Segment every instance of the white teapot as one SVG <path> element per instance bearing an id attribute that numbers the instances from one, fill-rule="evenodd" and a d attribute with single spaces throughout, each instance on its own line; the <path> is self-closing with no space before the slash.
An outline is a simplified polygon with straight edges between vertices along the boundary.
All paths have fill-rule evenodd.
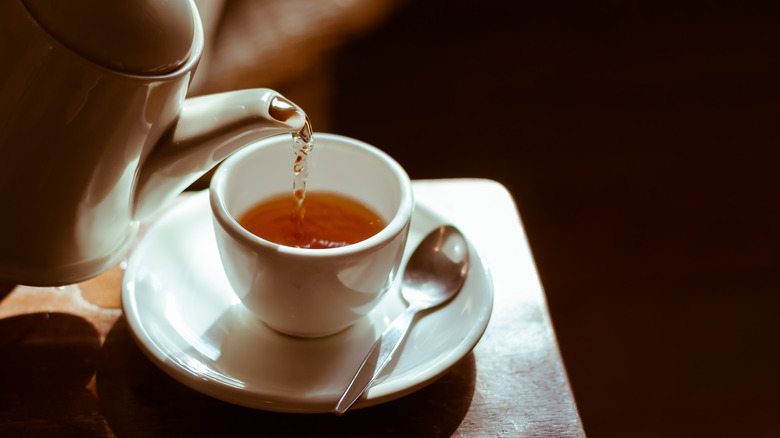
<path id="1" fill-rule="evenodd" d="M 301 131 L 307 117 L 297 106 L 271 89 L 253 89 L 184 99 L 204 45 L 203 28 L 192 0 L 1 0 L 0 5 L 0 203 L 0 281 L 45 286 L 75 283 L 99 274 L 119 261 L 133 241 L 141 220 L 240 147 L 264 136 Z"/>

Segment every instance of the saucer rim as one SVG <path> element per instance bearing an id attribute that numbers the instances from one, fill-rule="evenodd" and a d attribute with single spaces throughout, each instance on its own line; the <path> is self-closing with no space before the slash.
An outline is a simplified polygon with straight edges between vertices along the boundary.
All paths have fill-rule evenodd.
<path id="1" fill-rule="evenodd" d="M 148 333 L 138 315 L 137 307 L 138 301 L 133 287 L 127 285 L 134 279 L 131 275 L 136 264 L 143 264 L 134 259 L 135 250 L 128 256 L 127 269 L 122 280 L 121 299 L 122 307 L 132 338 L 144 353 L 155 365 L 177 381 L 194 390 L 219 400 L 255 409 L 284 413 L 328 413 L 336 401 L 326 396 L 307 397 L 306 403 L 294 395 L 287 397 L 276 394 L 271 398 L 255 391 L 234 387 L 214 379 L 194 374 L 174 360 Z M 488 264 L 467 236 L 470 256 L 480 262 L 475 270 L 482 277 L 475 291 L 485 303 L 476 314 L 465 336 L 437 360 L 414 367 L 416 378 L 403 377 L 406 371 L 394 380 L 392 371 L 374 386 L 354 405 L 352 409 L 360 409 L 392 401 L 416 391 L 439 379 L 461 360 L 469 355 L 478 343 L 487 328 L 494 306 L 494 284 Z M 167 209 L 148 227 L 147 232 L 187 208 L 197 208 L 198 203 L 208 203 L 209 189 L 192 195 Z M 414 218 L 418 215 L 428 215 L 437 226 L 450 223 L 443 215 L 416 200 L 410 227 L 414 227 Z M 135 248 L 140 247 L 147 239 L 146 234 L 138 240 Z M 388 293 L 398 293 L 398 286 L 394 286 Z M 409 257 L 405 253 L 404 264 Z"/>

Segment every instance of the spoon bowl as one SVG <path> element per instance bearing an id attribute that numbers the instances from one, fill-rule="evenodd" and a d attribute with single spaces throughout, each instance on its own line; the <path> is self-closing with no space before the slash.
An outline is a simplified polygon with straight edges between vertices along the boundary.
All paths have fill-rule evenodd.
<path id="1" fill-rule="evenodd" d="M 344 393 L 332 411 L 337 415 L 343 415 L 367 390 L 394 355 L 418 313 L 430 310 L 442 305 L 454 298 L 461 289 L 468 271 L 468 245 L 462 233 L 454 226 L 441 226 L 428 234 L 414 251 L 407 263 L 401 284 L 402 296 L 409 306 L 385 330 L 369 351 Z"/>
<path id="2" fill-rule="evenodd" d="M 403 277 L 402 286 L 402 296 L 410 306 L 416 305 L 421 310 L 438 306 L 452 299 L 462 287 L 468 267 L 468 250 L 465 239 L 457 228 L 450 226 L 442 226 L 431 232 L 417 247 L 407 263 Z"/>

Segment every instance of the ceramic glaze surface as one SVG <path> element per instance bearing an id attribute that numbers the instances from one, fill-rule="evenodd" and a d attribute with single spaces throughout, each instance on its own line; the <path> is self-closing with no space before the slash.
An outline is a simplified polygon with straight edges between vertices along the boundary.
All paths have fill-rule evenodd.
<path id="1" fill-rule="evenodd" d="M 6 68 L 0 69 L 0 147 L 0 189 L 5 205 L 13 207 L 14 214 L 4 216 L 0 221 L 0 248 L 10 249 L 1 253 L 0 265 L 46 266 L 48 272 L 42 275 L 60 276 L 55 270 L 81 270 L 71 262 L 76 254 L 87 263 L 105 265 L 99 269 L 107 268 L 115 261 L 113 255 L 121 252 L 134 231 L 132 191 L 138 165 L 171 124 L 181 108 L 191 74 L 187 69 L 165 77 L 148 77 L 124 75 L 96 67 L 37 30 L 37 25 L 31 17 L 11 23 L 14 14 L 0 13 L 4 33 L 14 35 L 3 40 L 27 41 L 26 45 L 4 45 L 2 55 Z M 6 10 L 16 2 L 3 2 Z"/>
<path id="2" fill-rule="evenodd" d="M 193 30 L 188 47 L 192 48 L 181 67 L 165 75 L 134 75 L 112 70 L 89 60 L 53 38 L 29 13 L 20 0 L 0 1 L 0 140 L 0 197 L 9 213 L 0 216 L 0 280 L 33 285 L 57 285 L 78 282 L 106 270 L 124 255 L 135 233 L 138 220 L 156 209 L 225 157 L 252 140 L 274 134 L 299 131 L 305 116 L 297 106 L 295 115 L 284 121 L 269 116 L 269 107 L 282 96 L 270 89 L 245 90 L 185 100 L 187 88 L 203 48 L 202 25 L 194 8 L 187 16 Z"/>
<path id="3" fill-rule="evenodd" d="M 332 336 L 306 339 L 282 335 L 256 319 L 237 299 L 221 266 L 207 193 L 203 191 L 167 212 L 142 238 L 129 260 L 122 288 L 122 304 L 129 328 L 139 346 L 157 366 L 187 386 L 222 400 L 258 409 L 286 412 L 325 413 L 331 410 L 375 339 L 406 306 L 395 283 L 370 312 L 351 327 Z M 429 384 L 465 357 L 477 343 L 488 325 L 493 309 L 493 281 L 487 265 L 475 248 L 469 244 L 470 266 L 466 282 L 458 296 L 442 308 L 420 319 L 412 328 L 403 348 L 378 381 L 355 406 L 361 408 L 393 400 Z M 434 213 L 428 205 L 418 204 L 413 213 L 404 260 L 408 258 L 421 239 L 434 228 L 452 222 L 451 218 Z"/>
<path id="4" fill-rule="evenodd" d="M 212 179 L 211 202 L 215 217 L 215 234 L 225 272 L 236 294 L 246 307 L 260 319 L 276 330 L 298 336 L 313 337 L 329 335 L 344 329 L 372 310 L 380 298 L 391 286 L 397 274 L 406 241 L 413 205 L 410 180 L 399 164 L 377 149 L 359 141 L 335 135 L 314 134 L 314 149 L 309 156 L 310 170 L 307 188 L 311 190 L 340 193 L 354 199 L 380 214 L 388 225 L 383 230 L 366 240 L 340 248 L 322 249 L 306 249 L 284 246 L 261 239 L 242 228 L 235 219 L 263 199 L 287 192 L 292 197 L 293 166 L 292 141 L 284 136 L 262 140 L 232 156 L 219 168 Z"/>
<path id="5" fill-rule="evenodd" d="M 183 65 L 198 47 L 193 45 L 195 27 L 190 0 L 23 0 L 24 4 L 38 23 L 57 40 L 75 52 L 94 62 L 115 70 L 131 74 L 154 75 L 169 73 Z"/>

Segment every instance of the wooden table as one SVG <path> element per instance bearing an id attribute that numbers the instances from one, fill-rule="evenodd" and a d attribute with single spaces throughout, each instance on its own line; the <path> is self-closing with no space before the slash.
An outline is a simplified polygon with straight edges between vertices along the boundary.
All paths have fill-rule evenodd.
<path id="1" fill-rule="evenodd" d="M 476 348 L 439 380 L 409 396 L 374 407 L 354 411 L 341 418 L 328 414 L 308 415 L 272 413 L 231 405 L 201 394 L 173 380 L 149 361 L 135 344 L 122 317 L 120 297 L 121 265 L 85 283 L 56 288 L 0 285 L 0 436 L 81 436 L 85 437 L 186 436 L 439 436 L 488 437 L 509 436 L 585 436 L 556 341 L 545 298 L 513 199 L 500 184 L 483 179 L 414 181 L 415 198 L 445 216 L 465 232 L 486 261 L 493 275 L 495 294 L 494 309 L 489 326 Z"/>

